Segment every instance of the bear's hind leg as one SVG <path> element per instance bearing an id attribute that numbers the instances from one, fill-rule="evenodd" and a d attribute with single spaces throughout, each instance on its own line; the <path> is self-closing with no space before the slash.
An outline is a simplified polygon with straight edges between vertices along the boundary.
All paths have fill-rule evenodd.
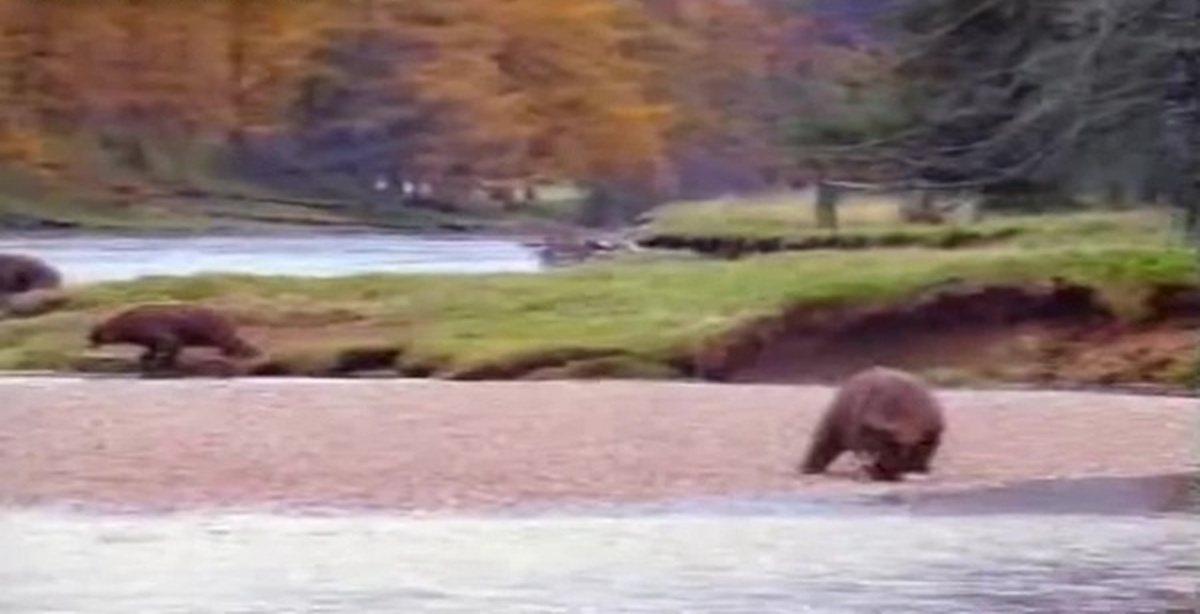
<path id="1" fill-rule="evenodd" d="M 161 334 L 153 337 L 146 352 L 138 359 L 144 372 L 151 373 L 167 371 L 175 367 L 182 345 L 174 335 Z"/>
<path id="2" fill-rule="evenodd" d="M 182 350 L 182 345 L 174 336 L 164 337 L 160 344 L 160 354 L 159 367 L 165 369 L 171 369 L 176 367 L 179 355 Z"/>
<path id="3" fill-rule="evenodd" d="M 148 372 L 154 369 L 158 361 L 158 350 L 156 344 L 146 345 L 144 351 L 138 356 L 138 362 L 140 369 L 144 372 Z"/>
<path id="4" fill-rule="evenodd" d="M 262 351 L 257 347 L 244 339 L 236 336 L 226 341 L 219 346 L 219 350 L 222 355 L 227 358 L 255 358 L 261 355 Z"/>

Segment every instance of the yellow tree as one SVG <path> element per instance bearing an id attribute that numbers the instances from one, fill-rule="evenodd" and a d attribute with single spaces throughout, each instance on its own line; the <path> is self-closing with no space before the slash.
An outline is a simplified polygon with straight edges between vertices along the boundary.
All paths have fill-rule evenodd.
<path id="1" fill-rule="evenodd" d="M 119 0 L 77 7 L 72 16 L 75 30 L 87 36 L 72 38 L 66 58 L 71 69 L 76 125 L 86 131 L 105 135 L 103 141 L 118 148 L 127 163 L 143 171 L 147 163 L 142 141 L 151 138 L 177 140 L 198 130 L 193 115 L 202 102 L 195 97 L 200 89 L 196 73 L 188 69 L 197 60 L 192 53 L 197 28 L 185 5 L 157 3 L 146 0 Z"/>
<path id="2" fill-rule="evenodd" d="M 169 142 L 214 139 L 244 146 L 255 133 L 285 129 L 283 113 L 329 64 L 313 56 L 356 37 L 387 39 L 387 46 L 350 46 L 350 55 L 382 52 L 395 71 L 389 80 L 397 95 L 384 116 L 406 116 L 405 157 L 415 150 L 417 166 L 434 177 L 465 169 L 476 175 L 507 176 L 551 175 L 595 183 L 652 184 L 663 176 L 678 143 L 763 142 L 769 109 L 761 107 L 779 32 L 778 14 L 747 0 L 272 0 L 0 0 L 0 142 L 33 142 L 38 132 L 80 128 Z M 343 81 L 341 87 L 367 86 Z"/>
<path id="3" fill-rule="evenodd" d="M 11 162 L 36 163 L 44 161 L 43 135 L 68 111 L 68 102 L 71 98 L 69 79 L 69 67 L 64 60 L 62 34 L 70 30 L 68 20 L 77 2 L 40 3 L 29 0 L 4 0 L 0 5 L 0 158 Z"/>
<path id="4" fill-rule="evenodd" d="M 661 86 L 676 106 L 680 118 L 672 139 L 674 154 L 682 159 L 697 151 L 725 166 L 740 166 L 752 171 L 771 169 L 784 156 L 781 123 L 794 101 L 789 82 L 797 77 L 796 63 L 810 52 L 804 34 L 805 14 L 785 4 L 763 0 L 641 0 L 654 16 L 655 26 L 669 44 L 654 47 L 657 65 L 663 66 Z"/>
<path id="5" fill-rule="evenodd" d="M 329 0 L 290 2 L 283 0 L 237 0 L 174 2 L 143 0 L 0 0 L 0 128 L 10 135 L 17 131 L 116 128 L 115 132 L 133 135 L 146 130 L 192 136 L 238 136 L 275 125 L 281 105 L 290 98 L 299 79 L 311 66 L 309 56 L 322 42 L 326 16 L 338 4 Z"/>
<path id="6" fill-rule="evenodd" d="M 291 100 L 300 82 L 313 66 L 312 55 L 324 43 L 331 17 L 338 9 L 338 3 L 325 0 L 222 0 L 193 7 L 212 35 L 200 43 L 204 50 L 203 55 L 212 59 L 206 79 L 222 84 L 214 89 L 223 100 L 215 106 L 218 123 L 224 125 L 231 138 L 237 143 L 251 133 L 276 126 L 284 104 Z"/>
<path id="7" fill-rule="evenodd" d="M 672 116 L 670 106 L 653 98 L 650 67 L 631 54 L 637 5 L 613 0 L 463 0 L 453 3 L 424 0 L 395 1 L 389 15 L 396 34 L 413 45 L 412 62 L 401 64 L 405 83 L 423 103 L 437 110 L 442 158 L 468 161 L 482 172 L 524 174 L 537 173 L 585 179 L 615 175 L 646 174 L 661 161 Z"/>
<path id="8" fill-rule="evenodd" d="M 481 172 L 501 172 L 514 164 L 515 145 L 528 137 L 527 127 L 520 117 L 519 98 L 506 88 L 492 58 L 503 41 L 494 20 L 479 10 L 489 11 L 488 3 L 477 0 L 379 0 L 376 17 L 384 24 L 380 34 L 390 38 L 403 51 L 396 60 L 393 85 L 399 98 L 410 101 L 412 113 L 425 121 L 425 129 L 417 136 L 415 163 L 417 172 L 432 176 L 446 175 L 455 167 L 470 166 Z"/>

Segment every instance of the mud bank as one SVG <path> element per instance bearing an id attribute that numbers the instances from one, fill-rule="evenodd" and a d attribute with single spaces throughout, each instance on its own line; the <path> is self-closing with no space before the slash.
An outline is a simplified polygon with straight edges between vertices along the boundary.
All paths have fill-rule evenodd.
<path id="1" fill-rule="evenodd" d="M 696 356 L 695 371 L 706 379 L 743 382 L 831 381 L 873 364 L 889 364 L 920 371 L 945 384 L 975 381 L 1072 385 L 1124 385 L 1151 384 L 1182 389 L 1192 388 L 1197 380 L 1197 345 L 1200 340 L 1200 288 L 1174 284 L 1149 287 L 1131 311 L 1120 312 L 1095 288 L 1068 283 L 979 286 L 952 282 L 945 288 L 894 303 L 845 309 L 796 307 L 780 315 L 751 322 L 709 342 Z"/>
<path id="2" fill-rule="evenodd" d="M 514 354 L 462 367 L 413 356 L 404 345 L 371 343 L 347 346 L 318 357 L 275 356 L 250 364 L 234 364 L 218 358 L 186 354 L 177 372 L 164 376 L 397 377 L 460 380 L 630 379 L 686 379 L 719 382 L 763 383 L 782 382 L 832 383 L 873 364 L 887 364 L 920 372 L 941 384 L 1032 384 L 1044 387 L 1135 387 L 1171 392 L 1192 391 L 1197 383 L 1200 340 L 1200 286 L 1165 284 L 1148 287 L 1140 297 L 1127 297 L 1122 311 L 1113 306 L 1098 289 L 1059 280 L 1027 285 L 978 285 L 952 279 L 901 301 L 863 305 L 797 305 L 775 314 L 750 320 L 709 338 L 653 357 L 620 348 L 564 347 Z M 87 357 L 75 362 L 76 372 L 134 373 L 137 365 L 130 357 Z"/>
<path id="3" fill-rule="evenodd" d="M 954 249 L 980 246 L 1003 241 L 1020 235 L 1022 231 L 1017 228 L 1000 228 L 980 230 L 948 227 L 919 232 L 909 231 L 896 231 L 865 234 L 845 233 L 815 234 L 810 236 L 790 238 L 782 237 L 747 237 L 743 236 L 654 234 L 639 239 L 635 242 L 642 248 L 689 251 L 720 258 L 738 258 L 743 256 L 793 251 L 825 250 L 829 249 L 854 250 L 907 247 L 921 247 L 939 249 Z"/>

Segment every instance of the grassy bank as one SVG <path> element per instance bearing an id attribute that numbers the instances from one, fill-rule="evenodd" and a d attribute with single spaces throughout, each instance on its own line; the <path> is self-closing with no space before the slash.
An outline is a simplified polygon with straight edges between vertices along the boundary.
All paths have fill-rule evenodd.
<path id="1" fill-rule="evenodd" d="M 285 228 L 324 228 L 369 227 L 412 232 L 481 231 L 519 231 L 569 223 L 577 212 L 579 194 L 558 186 L 541 190 L 538 201 L 515 213 L 484 205 L 466 206 L 454 211 L 400 204 L 398 191 L 381 198 L 355 177 L 327 177 L 320 182 L 320 194 L 311 187 L 279 188 L 245 177 L 234 177 L 216 161 L 213 148 L 151 139 L 142 142 L 145 158 L 135 168 L 102 145 L 94 134 L 50 139 L 46 144 L 48 155 L 41 165 L 0 165 L 0 231 L 60 230 L 142 232 L 188 232 Z"/>
<path id="2" fill-rule="evenodd" d="M 211 182 L 201 187 L 182 188 L 145 182 L 136 184 L 119 184 L 122 188 L 71 185 L 39 180 L 24 174 L 0 171 L 0 231 L 36 232 L 45 230 L 86 232 L 157 233 L 182 233 L 287 229 L 319 229 L 374 228 L 406 232 L 491 231 L 499 232 L 546 222 L 535 215 L 480 215 L 435 211 L 397 205 L 376 209 L 352 201 L 335 201 L 276 194 L 250 186 Z"/>
<path id="3" fill-rule="evenodd" d="M 433 276 L 367 276 L 329 280 L 212 276 L 178 279 L 161 278 L 77 288 L 67 309 L 33 319 L 0 321 L 0 369 L 68 368 L 82 351 L 85 328 L 103 314 L 137 302 L 169 300 L 198 301 L 226 308 L 281 362 L 301 370 L 330 365 L 344 349 L 401 347 L 400 367 L 410 373 L 513 375 L 540 365 L 583 363 L 600 374 L 661 376 L 671 374 L 671 365 L 704 343 L 748 321 L 797 305 L 863 304 L 890 301 L 951 277 L 985 282 L 1043 280 L 1052 273 L 1100 288 L 1120 309 L 1135 310 L 1142 292 L 1153 282 L 1199 282 L 1193 254 L 1183 250 L 1130 247 L 1058 250 L 1006 249 L 963 251 L 888 250 L 777 255 L 733 262 L 693 261 L 679 262 L 603 263 L 541 275 Z"/>
<path id="4" fill-rule="evenodd" d="M 1172 238 L 1170 214 L 1160 209 L 1143 209 L 1127 211 L 1086 211 L 1048 215 L 993 215 L 974 221 L 952 219 L 944 225 L 911 224 L 901 222 L 899 198 L 884 196 L 850 196 L 839 207 L 839 230 L 833 231 L 818 228 L 811 194 L 800 192 L 788 195 L 673 203 L 653 210 L 637 233 L 641 239 L 675 240 L 680 243 L 776 240 L 800 246 L 828 247 L 824 244 L 836 238 L 851 245 L 856 243 L 904 245 L 924 247 L 948 247 L 982 243 L 1023 247 L 1058 247 L 1065 238 L 1074 243 L 1093 245 L 1152 246 L 1161 245 Z"/>

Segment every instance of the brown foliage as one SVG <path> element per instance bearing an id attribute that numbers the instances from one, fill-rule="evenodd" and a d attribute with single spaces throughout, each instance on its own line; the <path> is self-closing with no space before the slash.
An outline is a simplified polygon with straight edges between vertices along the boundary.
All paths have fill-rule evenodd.
<path id="1" fill-rule="evenodd" d="M 673 158 L 683 145 L 718 150 L 765 168 L 782 159 L 778 141 L 786 86 L 807 71 L 802 14 L 780 3 L 727 0 L 571 0 L 367 0 L 363 2 L 252 0 L 154 2 L 147 0 L 0 0 L 0 157 L 34 166 L 45 164 L 44 138 L 78 131 L 189 142 L 228 142 L 236 146 L 255 133 L 290 130 L 289 112 L 337 67 L 324 59 L 331 48 L 353 48 L 366 40 L 387 43 L 375 49 L 391 73 L 370 83 L 341 79 L 351 93 L 382 90 L 394 96 L 385 115 L 413 119 L 419 133 L 403 135 L 406 161 L 428 179 L 463 173 L 493 177 L 554 177 L 584 181 L 661 181 L 671 175 Z"/>

